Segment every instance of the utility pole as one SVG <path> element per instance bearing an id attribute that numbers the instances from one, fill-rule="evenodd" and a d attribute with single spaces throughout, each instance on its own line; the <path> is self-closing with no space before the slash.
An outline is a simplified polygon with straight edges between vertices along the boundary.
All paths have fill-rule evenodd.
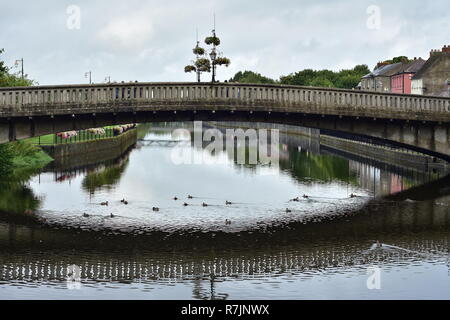
<path id="1" fill-rule="evenodd" d="M 201 80 L 201 72 L 198 67 L 197 70 L 197 80 L 200 84 Z M 196 37 L 197 47 L 199 47 L 198 32 L 198 28 L 196 28 Z M 197 52 L 196 54 L 196 58 L 198 61 L 199 57 L 199 55 Z"/>
<path id="2" fill-rule="evenodd" d="M 85 78 L 89 78 L 89 84 L 92 84 L 91 77 L 92 73 L 93 72 L 89 71 L 85 73 Z"/>
<path id="3" fill-rule="evenodd" d="M 23 57 L 20 59 L 15 61 L 15 63 L 16 67 L 19 63 L 20 61 L 21 65 L 21 78 L 24 79 L 24 61 Z"/>

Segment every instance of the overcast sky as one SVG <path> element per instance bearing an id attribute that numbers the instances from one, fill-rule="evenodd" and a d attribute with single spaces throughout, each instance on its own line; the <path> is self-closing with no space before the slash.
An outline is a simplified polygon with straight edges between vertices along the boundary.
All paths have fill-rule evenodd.
<path id="1" fill-rule="evenodd" d="M 448 0 L 422 1 L 409 0 L 391 1 L 363 1 L 244 0 L 210 1 L 188 0 L 149 0 L 49 1 L 0 0 L 0 47 L 6 51 L 2 57 L 11 67 L 17 58 L 24 58 L 25 73 L 42 84 L 85 83 L 84 72 L 91 70 L 94 82 L 103 82 L 106 76 L 116 81 L 195 81 L 195 74 L 185 74 L 182 68 L 193 59 L 192 49 L 195 45 L 197 27 L 201 41 L 210 34 L 213 24 L 213 13 L 216 13 L 216 31 L 222 42 L 219 50 L 233 62 L 229 68 L 219 67 L 218 80 L 228 79 L 238 70 L 252 70 L 274 78 L 306 68 L 339 70 L 352 67 L 357 64 L 368 64 L 371 69 L 378 61 L 400 55 L 427 58 L 430 50 L 450 43 L 450 5 Z M 76 5 L 80 10 L 80 28 L 74 23 L 73 11 L 67 14 L 69 5 Z M 210 80 L 210 75 L 204 75 L 204 80 Z"/>

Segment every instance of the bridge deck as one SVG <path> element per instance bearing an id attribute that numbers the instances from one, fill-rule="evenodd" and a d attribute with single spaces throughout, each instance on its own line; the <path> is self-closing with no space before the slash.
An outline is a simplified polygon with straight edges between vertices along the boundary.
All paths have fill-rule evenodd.
<path id="1" fill-rule="evenodd" d="M 221 83 L 122 83 L 118 84 L 72 85 L 0 88 L 0 117 L 14 117 L 90 113 L 153 110 L 173 110 L 220 109 L 275 112 L 275 111 L 345 116 L 445 122 L 450 122 L 450 98 L 373 92 L 326 88 L 277 85 L 264 85 Z"/>

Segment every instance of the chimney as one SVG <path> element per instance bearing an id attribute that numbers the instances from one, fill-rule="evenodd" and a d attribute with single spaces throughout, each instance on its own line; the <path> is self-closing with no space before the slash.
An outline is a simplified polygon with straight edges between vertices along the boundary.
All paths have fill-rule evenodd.
<path id="1" fill-rule="evenodd" d="M 432 49 L 430 52 L 430 57 L 431 57 L 439 53 L 440 51 L 437 49 Z"/>
<path id="2" fill-rule="evenodd" d="M 376 68 L 380 68 L 379 67 L 389 64 L 385 61 L 381 62 L 378 62 Z"/>

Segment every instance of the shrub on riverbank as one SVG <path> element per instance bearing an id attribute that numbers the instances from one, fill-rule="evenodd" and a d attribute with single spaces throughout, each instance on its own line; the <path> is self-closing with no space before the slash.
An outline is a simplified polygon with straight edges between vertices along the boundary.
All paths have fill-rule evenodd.
<path id="1" fill-rule="evenodd" d="M 30 174 L 35 171 L 42 168 L 47 164 L 53 160 L 50 156 L 45 153 L 42 149 L 34 145 L 27 141 L 17 141 L 0 145 L 0 174 L 2 177 L 15 176 L 21 176 Z"/>

